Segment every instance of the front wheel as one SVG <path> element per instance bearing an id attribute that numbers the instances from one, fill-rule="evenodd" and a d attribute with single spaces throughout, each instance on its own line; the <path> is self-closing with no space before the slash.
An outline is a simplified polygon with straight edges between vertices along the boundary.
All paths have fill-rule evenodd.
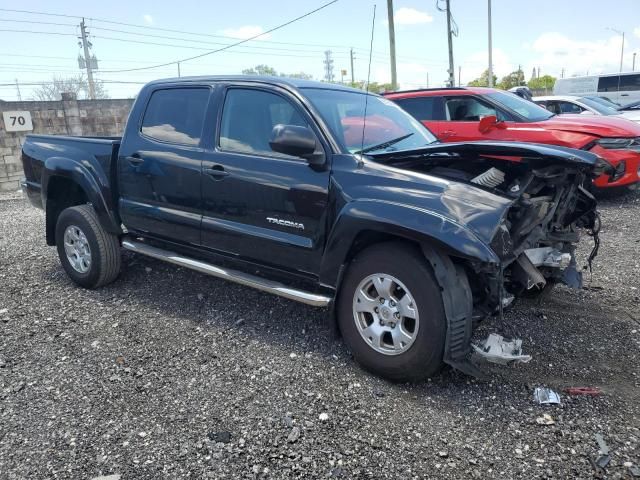
<path id="1" fill-rule="evenodd" d="M 398 242 L 392 242 L 375 245 L 358 254 L 351 263 L 343 281 L 338 301 L 338 322 L 344 339 L 356 359 L 363 367 L 392 381 L 420 381 L 438 372 L 441 368 L 446 334 L 446 319 L 439 286 L 430 267 L 419 250 L 411 245 Z"/>
<path id="2" fill-rule="evenodd" d="M 111 234 L 103 229 L 93 207 L 89 205 L 81 205 L 68 208 L 62 211 L 57 220 L 55 236 L 58 254 L 62 265 L 67 274 L 74 282 L 83 287 L 93 289 L 110 283 L 119 275 L 121 263 L 120 248 L 117 236 Z"/>

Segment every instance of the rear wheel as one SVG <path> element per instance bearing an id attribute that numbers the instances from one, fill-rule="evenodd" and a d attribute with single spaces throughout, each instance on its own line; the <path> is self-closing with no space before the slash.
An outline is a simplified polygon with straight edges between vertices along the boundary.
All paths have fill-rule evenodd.
<path id="1" fill-rule="evenodd" d="M 411 245 L 398 242 L 377 244 L 358 254 L 351 264 L 344 278 L 338 301 L 338 320 L 343 337 L 358 362 L 366 369 L 394 381 L 419 381 L 438 372 L 442 365 L 446 328 L 446 320 L 439 287 L 431 269 L 418 249 Z"/>
<path id="2" fill-rule="evenodd" d="M 119 239 L 103 229 L 93 208 L 89 205 L 81 205 L 64 209 L 58 218 L 56 226 L 56 245 L 61 264 L 70 278 L 79 285 L 86 288 L 97 288 L 113 281 L 119 275 L 121 262 Z"/>

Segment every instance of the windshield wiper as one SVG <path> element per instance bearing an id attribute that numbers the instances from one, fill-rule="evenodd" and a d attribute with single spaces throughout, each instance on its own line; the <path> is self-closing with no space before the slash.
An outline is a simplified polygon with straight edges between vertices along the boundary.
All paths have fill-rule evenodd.
<path id="1" fill-rule="evenodd" d="M 362 154 L 370 152 L 375 150 L 382 149 L 388 147 L 405 139 L 413 135 L 413 133 L 409 133 L 404 135 L 384 142 L 376 145 L 371 146 L 352 153 L 357 154 Z"/>

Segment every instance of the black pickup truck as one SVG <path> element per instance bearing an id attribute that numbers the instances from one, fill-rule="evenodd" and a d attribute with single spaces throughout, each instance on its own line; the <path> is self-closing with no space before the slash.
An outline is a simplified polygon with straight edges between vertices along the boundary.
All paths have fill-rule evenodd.
<path id="1" fill-rule="evenodd" d="M 31 202 L 46 211 L 46 242 L 57 247 L 62 265 L 74 283 L 94 289 L 115 280 L 121 268 L 121 248 L 318 307 L 329 307 L 330 315 L 358 363 L 390 380 L 419 380 L 435 373 L 445 362 L 463 370 L 469 366 L 471 329 L 481 320 L 500 311 L 519 295 L 538 291 L 553 282 L 580 283 L 573 253 L 580 228 L 597 232 L 596 201 L 583 186 L 608 166 L 592 153 L 542 145 L 479 142 L 443 144 L 401 108 L 382 97 L 333 84 L 279 78 L 238 76 L 183 78 L 151 82 L 142 88 L 133 106 L 123 138 L 106 138 L 29 135 L 23 147 L 24 189 Z"/>

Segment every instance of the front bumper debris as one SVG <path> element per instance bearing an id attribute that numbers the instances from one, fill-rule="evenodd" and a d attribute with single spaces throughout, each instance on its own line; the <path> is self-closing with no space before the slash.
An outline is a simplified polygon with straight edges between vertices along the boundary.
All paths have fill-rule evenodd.
<path id="1" fill-rule="evenodd" d="M 515 363 L 527 363 L 533 358 L 529 355 L 522 355 L 522 339 L 515 339 L 508 341 L 500 335 L 492 333 L 480 345 L 472 344 L 473 348 L 477 354 L 489 362 L 503 365 L 507 365 Z"/>

